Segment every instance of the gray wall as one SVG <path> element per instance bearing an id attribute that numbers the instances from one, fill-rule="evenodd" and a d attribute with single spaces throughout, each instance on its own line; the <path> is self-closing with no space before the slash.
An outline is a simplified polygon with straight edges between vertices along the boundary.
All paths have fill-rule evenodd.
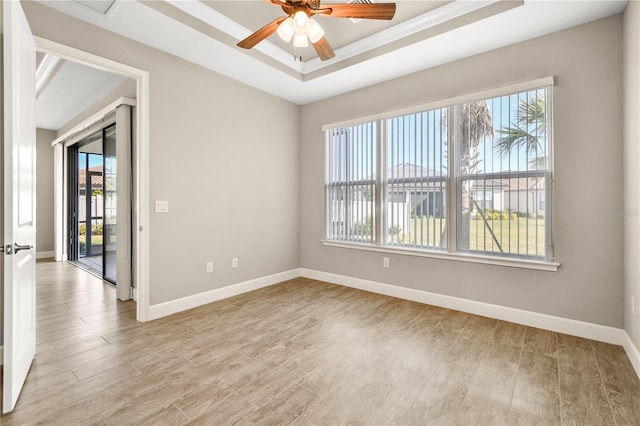
<path id="1" fill-rule="evenodd" d="M 50 144 L 56 137 L 56 132 L 50 130 L 36 129 L 36 163 L 37 167 L 36 176 L 36 221 L 37 226 L 36 247 L 38 253 L 45 252 L 49 252 L 54 250 L 54 201 L 53 193 L 54 187 L 53 183 L 54 169 L 53 149 Z"/>
<path id="2" fill-rule="evenodd" d="M 624 17 L 624 157 L 624 166 L 625 174 L 624 178 L 625 214 L 624 218 L 625 270 L 625 329 L 638 349 L 640 348 L 640 173 L 640 3 L 631 0 L 627 6 Z M 633 296 L 635 300 L 635 317 L 632 313 L 631 304 Z"/>
<path id="3" fill-rule="evenodd" d="M 296 268 L 299 264 L 298 204 L 298 131 L 299 107 L 175 57 L 66 16 L 35 2 L 23 2 L 33 34 L 149 71 L 150 75 L 150 203 L 146 208 L 152 213 L 154 200 L 169 200 L 169 214 L 151 214 L 149 231 L 150 241 L 150 301 L 152 305 L 196 294 L 231 284 Z M 205 261 L 214 261 L 214 274 L 205 275 Z M 239 257 L 239 268 L 231 269 L 231 257 Z"/>
<path id="4" fill-rule="evenodd" d="M 136 98 L 136 84 L 135 80 L 127 79 L 87 109 L 72 119 L 57 131 L 57 137 L 60 137 L 101 110 L 106 107 L 114 101 L 122 97 Z"/>
<path id="5" fill-rule="evenodd" d="M 300 194 L 301 267 L 307 268 L 578 320 L 614 327 L 623 327 L 623 224 L 621 218 L 608 216 L 606 211 L 623 209 L 622 176 L 622 48 L 622 17 L 618 15 L 512 46 L 500 49 L 343 95 L 304 106 L 301 113 Z M 382 253 L 321 246 L 324 229 L 324 150 L 322 125 L 534 79 L 550 75 L 557 76 L 557 85 L 554 89 L 555 165 L 555 238 L 557 259 L 562 265 L 558 272 L 546 272 L 389 254 L 392 268 L 382 268 Z"/>

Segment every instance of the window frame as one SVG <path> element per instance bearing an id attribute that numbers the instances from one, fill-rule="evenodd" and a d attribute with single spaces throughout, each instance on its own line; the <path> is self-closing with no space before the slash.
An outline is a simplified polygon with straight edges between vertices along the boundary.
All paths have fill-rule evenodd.
<path id="1" fill-rule="evenodd" d="M 552 112 L 554 77 L 546 77 L 538 79 L 510 85 L 462 96 L 454 97 L 438 101 L 351 120 L 325 125 L 321 128 L 325 135 L 325 171 L 330 169 L 327 144 L 331 130 L 373 122 L 378 129 L 375 145 L 377 152 L 377 171 L 374 187 L 376 192 L 375 215 L 375 238 L 370 242 L 361 242 L 334 240 L 328 239 L 329 221 L 328 206 L 325 200 L 325 234 L 321 241 L 324 246 L 330 246 L 361 250 L 493 265 L 549 271 L 557 271 L 560 265 L 555 258 L 553 235 L 553 208 L 554 145 L 553 118 Z M 457 234 L 460 224 L 457 218 L 459 191 L 463 176 L 458 173 L 456 168 L 458 159 L 456 144 L 454 137 L 455 126 L 448 126 L 447 134 L 448 156 L 448 172 L 445 180 L 447 188 L 445 214 L 446 223 L 454 223 L 445 235 L 446 243 L 444 250 L 391 245 L 386 243 L 387 236 L 384 228 L 387 221 L 385 206 L 387 202 L 386 161 L 386 148 L 382 147 L 386 133 L 386 120 L 411 114 L 438 109 L 446 109 L 449 116 L 453 119 L 455 105 L 485 100 L 548 87 L 548 96 L 546 105 L 549 134 L 548 168 L 542 172 L 532 172 L 536 174 L 543 174 L 546 182 L 544 193 L 545 207 L 545 260 L 519 256 L 481 253 L 459 249 L 459 242 Z M 329 183 L 328 174 L 325 174 L 325 199 L 328 200 L 326 193 Z M 514 174 L 514 172 L 499 172 L 495 175 Z M 515 172 L 521 175 L 528 172 Z"/>

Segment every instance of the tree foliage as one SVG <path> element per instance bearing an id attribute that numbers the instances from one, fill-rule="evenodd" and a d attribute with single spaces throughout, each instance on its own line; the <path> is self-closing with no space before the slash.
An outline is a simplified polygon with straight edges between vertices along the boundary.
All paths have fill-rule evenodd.
<path id="1" fill-rule="evenodd" d="M 533 162 L 538 163 L 545 158 L 538 155 L 544 153 L 547 129 L 545 101 L 543 97 L 536 96 L 532 98 L 528 97 L 519 101 L 517 120 L 508 127 L 504 127 L 496 131 L 501 135 L 495 142 L 494 147 L 499 154 L 504 156 L 508 155 L 511 151 L 524 148 L 528 157 L 534 157 Z"/>
<path id="2" fill-rule="evenodd" d="M 480 102 L 468 103 L 461 105 L 460 118 L 460 128 L 461 136 L 460 149 L 464 171 L 467 173 L 474 173 L 479 163 L 478 157 L 477 146 L 482 142 L 485 137 L 494 137 L 494 131 L 492 121 L 491 112 L 488 105 L 484 100 Z"/>

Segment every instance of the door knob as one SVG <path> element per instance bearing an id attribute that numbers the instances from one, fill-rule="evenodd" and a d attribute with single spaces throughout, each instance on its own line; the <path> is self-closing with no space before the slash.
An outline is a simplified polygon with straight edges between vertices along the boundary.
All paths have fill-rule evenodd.
<path id="1" fill-rule="evenodd" d="M 33 246 L 31 245 L 22 245 L 15 243 L 14 244 L 14 253 L 17 253 L 22 250 L 29 250 L 33 248 Z"/>

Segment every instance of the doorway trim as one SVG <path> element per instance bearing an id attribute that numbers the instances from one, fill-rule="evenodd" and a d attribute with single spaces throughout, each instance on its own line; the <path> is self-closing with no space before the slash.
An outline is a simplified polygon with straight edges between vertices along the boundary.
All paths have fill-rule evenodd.
<path id="1" fill-rule="evenodd" d="M 64 59 L 136 80 L 136 119 L 134 124 L 136 133 L 135 154 L 136 175 L 134 184 L 136 191 L 132 207 L 135 220 L 134 229 L 137 233 L 135 251 L 135 281 L 137 297 L 137 321 L 144 322 L 148 320 L 149 300 L 149 170 L 149 75 L 147 71 L 124 64 L 46 39 L 35 36 L 36 49 L 44 53 L 48 53 Z M 62 239 L 64 222 L 61 217 L 56 217 L 55 222 L 56 238 Z M 54 155 L 54 170 L 56 174 L 62 167 L 62 155 Z M 59 178 L 53 190 L 61 194 L 63 189 L 63 181 Z M 56 215 L 60 216 L 58 200 L 55 196 L 55 205 Z M 54 246 L 59 247 L 62 241 L 56 241 Z M 55 151 L 62 149 L 57 147 Z"/>

